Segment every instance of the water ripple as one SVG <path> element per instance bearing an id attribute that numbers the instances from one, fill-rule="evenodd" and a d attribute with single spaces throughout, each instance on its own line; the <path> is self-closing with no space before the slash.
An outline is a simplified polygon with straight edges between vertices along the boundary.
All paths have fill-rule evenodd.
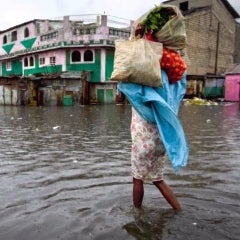
<path id="1" fill-rule="evenodd" d="M 181 106 L 180 115 L 190 146 L 190 153 L 188 165 L 177 174 L 172 170 L 169 161 L 166 165 L 165 179 L 172 186 L 183 206 L 184 211 L 179 214 L 174 213 L 153 185 L 145 185 L 144 207 L 142 211 L 136 211 L 132 209 L 130 162 L 131 141 L 129 132 L 131 113 L 131 106 L 94 106 L 57 108 L 5 107 L 0 107 L 0 128 L 1 134 L 0 145 L 0 197 L 0 239 L 16 240 L 21 239 L 27 240 L 58 239 L 114 239 L 155 239 L 197 239 L 238 239 L 239 233 L 240 207 L 239 203 L 240 197 L 239 177 L 240 163 L 240 121 L 239 104 L 227 104 L 223 103 L 217 106 Z"/>

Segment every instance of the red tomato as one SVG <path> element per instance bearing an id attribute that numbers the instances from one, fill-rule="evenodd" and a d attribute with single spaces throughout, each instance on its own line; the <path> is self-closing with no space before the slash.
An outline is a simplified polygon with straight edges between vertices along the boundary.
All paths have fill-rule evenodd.
<path id="1" fill-rule="evenodd" d="M 163 50 L 163 54 L 162 59 L 160 63 L 162 69 L 165 70 L 168 76 L 169 80 L 170 83 L 174 83 L 182 78 L 182 76 L 184 73 L 186 69 L 186 64 L 180 55 L 175 51 L 164 47 Z"/>

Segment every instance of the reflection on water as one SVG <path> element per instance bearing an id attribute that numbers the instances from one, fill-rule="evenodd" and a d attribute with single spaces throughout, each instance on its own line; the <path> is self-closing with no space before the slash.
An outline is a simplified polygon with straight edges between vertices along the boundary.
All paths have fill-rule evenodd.
<path id="1" fill-rule="evenodd" d="M 131 114 L 131 106 L 87 106 L 36 108 L 38 107 L 0 107 L 0 130 L 1 134 L 0 147 L 0 239 L 12 240 L 65 239 L 192 239 L 238 239 L 240 232 L 239 228 L 240 212 L 239 196 L 240 190 L 239 184 L 240 180 L 239 172 L 240 168 L 240 118 L 239 103 L 222 103 L 217 106 L 207 106 L 181 105 L 180 115 L 190 146 L 189 164 L 176 175 L 167 164 L 165 178 L 175 191 L 183 207 L 183 211 L 177 214 L 170 209 L 168 205 L 153 185 L 146 185 L 143 209 L 139 211 L 133 210 L 131 195 L 132 189 L 130 171 L 130 150 L 131 144 L 129 131 Z"/>
<path id="2" fill-rule="evenodd" d="M 130 222 L 123 226 L 123 227 L 130 235 L 135 237 L 135 239 L 162 239 L 163 231 L 167 223 L 167 220 L 170 219 L 174 218 L 175 213 L 173 211 L 166 209 L 168 210 L 163 210 L 156 208 L 150 209 L 146 207 L 144 209 L 138 210 L 133 211 L 134 221 Z"/>

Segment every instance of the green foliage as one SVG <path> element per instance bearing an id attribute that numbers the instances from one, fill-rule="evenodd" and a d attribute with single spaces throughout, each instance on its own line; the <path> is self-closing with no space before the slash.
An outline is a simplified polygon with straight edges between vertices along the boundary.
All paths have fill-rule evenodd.
<path id="1" fill-rule="evenodd" d="M 171 15 L 169 15 L 168 9 L 164 7 L 160 6 L 155 6 L 155 7 L 146 17 L 140 24 L 144 26 L 145 30 L 145 32 L 147 32 L 151 30 L 154 32 L 156 32 L 160 30 L 169 20 L 171 17 Z"/>

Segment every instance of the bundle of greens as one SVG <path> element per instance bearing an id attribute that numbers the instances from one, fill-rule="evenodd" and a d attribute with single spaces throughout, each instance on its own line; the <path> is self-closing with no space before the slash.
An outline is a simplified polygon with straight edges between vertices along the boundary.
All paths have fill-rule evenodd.
<path id="1" fill-rule="evenodd" d="M 146 38 L 147 40 L 159 42 L 165 46 L 172 49 L 179 50 L 186 48 L 186 31 L 185 27 L 184 18 L 181 12 L 177 6 L 171 5 L 161 5 L 157 5 L 153 8 L 147 12 L 135 21 L 132 27 L 131 38 L 133 39 Z"/>
<path id="2" fill-rule="evenodd" d="M 147 33 L 152 32 L 153 34 L 159 31 L 172 17 L 176 15 L 176 14 L 172 8 L 160 6 L 155 6 L 149 13 L 140 23 L 143 29 L 144 27 L 144 32 Z"/>

